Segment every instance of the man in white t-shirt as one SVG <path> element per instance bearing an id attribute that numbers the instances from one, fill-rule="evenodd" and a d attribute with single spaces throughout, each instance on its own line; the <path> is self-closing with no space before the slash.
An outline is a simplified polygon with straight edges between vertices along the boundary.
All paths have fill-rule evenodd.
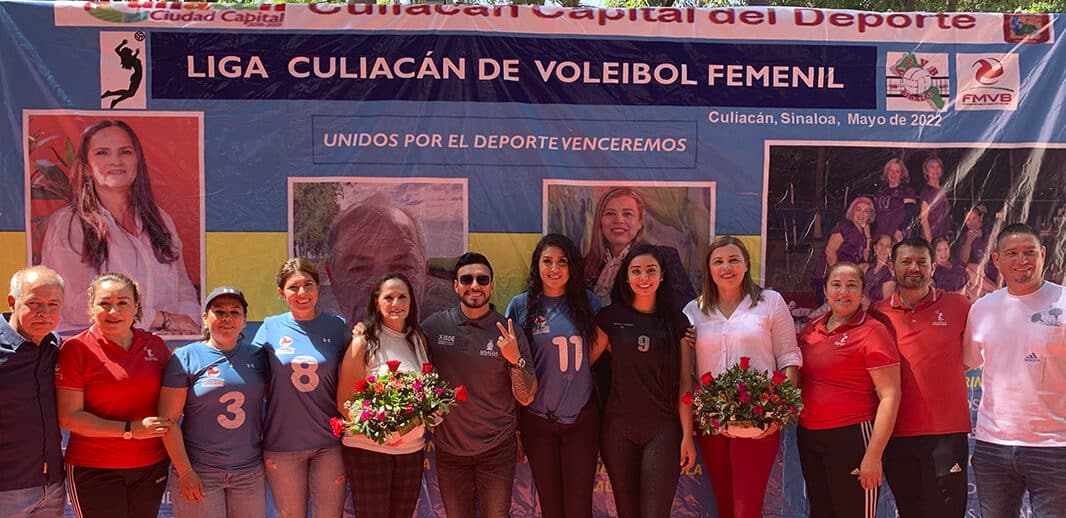
<path id="1" fill-rule="evenodd" d="M 964 362 L 970 367 L 983 366 L 983 395 L 978 411 L 975 448 L 972 460 L 983 518 L 1018 518 L 1023 495 L 1028 491 L 1034 517 L 1066 517 L 1066 317 L 1066 288 L 1043 279 L 1043 269 L 1046 252 L 1035 229 L 1023 224 L 1011 224 L 1000 232 L 992 258 L 1007 286 L 976 300 L 971 309 L 964 338 Z"/>

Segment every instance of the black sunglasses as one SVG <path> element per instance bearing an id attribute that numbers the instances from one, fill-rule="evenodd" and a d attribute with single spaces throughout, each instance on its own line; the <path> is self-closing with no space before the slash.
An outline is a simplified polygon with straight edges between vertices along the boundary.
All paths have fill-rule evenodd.
<path id="1" fill-rule="evenodd" d="M 477 276 L 466 274 L 459 276 L 458 280 L 461 285 L 472 285 L 476 280 L 476 283 L 483 286 L 489 286 L 492 280 L 489 275 L 477 275 Z"/>

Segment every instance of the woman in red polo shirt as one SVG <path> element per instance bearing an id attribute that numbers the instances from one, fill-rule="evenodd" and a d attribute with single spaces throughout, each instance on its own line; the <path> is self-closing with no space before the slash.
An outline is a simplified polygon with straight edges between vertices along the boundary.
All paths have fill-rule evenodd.
<path id="1" fill-rule="evenodd" d="M 71 432 L 65 458 L 70 502 L 78 518 L 146 518 L 156 517 L 167 480 L 168 461 L 161 438 L 173 424 L 169 418 L 156 416 L 162 377 L 171 352 L 159 337 L 133 327 L 140 319 L 142 294 L 137 283 L 121 273 L 105 273 L 94 277 L 89 288 L 90 329 L 66 340 L 60 349 L 56 374 L 57 406 L 60 425 Z"/>
<path id="2" fill-rule="evenodd" d="M 885 325 L 868 315 L 861 305 L 865 285 L 863 271 L 855 263 L 839 262 L 828 268 L 825 278 L 825 290 L 830 312 L 806 325 L 797 339 L 803 356 L 803 364 L 800 370 L 803 405 L 797 435 L 801 465 L 807 488 L 811 518 L 873 518 L 876 512 L 878 487 L 883 483 L 882 456 L 893 429 L 899 404 L 900 378 L 899 357 L 894 338 Z"/>

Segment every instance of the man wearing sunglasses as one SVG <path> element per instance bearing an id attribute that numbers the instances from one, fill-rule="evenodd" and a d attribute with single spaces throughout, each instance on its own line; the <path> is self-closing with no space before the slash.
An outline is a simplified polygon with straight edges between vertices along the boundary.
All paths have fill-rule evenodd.
<path id="1" fill-rule="evenodd" d="M 421 324 L 428 339 L 434 366 L 452 386 L 466 385 L 468 398 L 457 405 L 434 431 L 439 488 L 448 516 L 464 517 L 477 515 L 474 501 L 478 501 L 481 518 L 506 517 L 510 515 L 512 486 L 517 455 L 517 403 L 524 406 L 532 402 L 537 387 L 529 345 L 524 334 L 516 331 L 514 323 L 501 315 L 489 301 L 493 290 L 493 269 L 482 254 L 468 252 L 457 259 L 454 284 L 460 305 L 431 315 Z"/>

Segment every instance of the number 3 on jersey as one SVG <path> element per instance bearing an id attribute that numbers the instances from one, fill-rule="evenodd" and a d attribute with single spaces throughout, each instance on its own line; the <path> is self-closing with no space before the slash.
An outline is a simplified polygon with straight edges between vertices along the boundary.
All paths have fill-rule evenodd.
<path id="1" fill-rule="evenodd" d="M 310 392 L 316 389 L 320 379 L 317 373 L 318 366 L 318 362 L 314 357 L 306 355 L 299 355 L 292 358 L 290 364 L 293 370 L 291 378 L 294 387 L 301 392 Z"/>
<path id="2" fill-rule="evenodd" d="M 224 428 L 230 430 L 239 428 L 246 421 L 246 414 L 242 408 L 245 401 L 245 395 L 237 391 L 232 391 L 222 395 L 219 399 L 219 403 L 226 405 L 224 410 L 233 416 L 231 417 L 225 413 L 219 414 L 217 418 L 218 423 Z"/>
<path id="3" fill-rule="evenodd" d="M 583 341 L 581 336 L 571 336 L 569 337 L 559 336 L 552 338 L 552 343 L 559 348 L 559 368 L 561 372 L 566 372 L 568 369 L 569 358 L 570 354 L 568 345 L 572 345 L 575 357 L 574 366 L 574 372 L 580 371 L 582 366 L 583 350 Z"/>

